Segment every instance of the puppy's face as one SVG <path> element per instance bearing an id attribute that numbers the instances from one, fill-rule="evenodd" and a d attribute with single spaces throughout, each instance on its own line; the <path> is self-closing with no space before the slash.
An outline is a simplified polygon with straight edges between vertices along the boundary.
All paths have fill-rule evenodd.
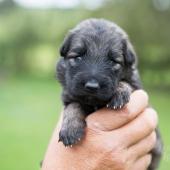
<path id="1" fill-rule="evenodd" d="M 64 58 L 63 63 L 65 71 L 64 72 L 65 79 L 64 85 L 67 92 L 78 99 L 83 100 L 83 102 L 92 105 L 97 102 L 98 103 L 108 102 L 113 95 L 120 81 L 124 80 L 126 75 L 129 70 L 133 65 L 135 60 L 134 55 L 132 50 L 128 49 L 129 43 L 127 39 L 126 34 L 116 25 L 110 22 L 104 20 L 100 20 L 90 19 L 92 20 L 87 20 L 81 23 L 74 29 L 70 33 L 66 38 L 63 45 L 61 49 L 61 54 Z"/>

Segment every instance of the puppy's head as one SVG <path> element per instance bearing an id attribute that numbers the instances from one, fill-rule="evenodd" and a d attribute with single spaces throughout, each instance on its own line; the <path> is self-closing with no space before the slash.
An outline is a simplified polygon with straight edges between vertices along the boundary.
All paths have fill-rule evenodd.
<path id="1" fill-rule="evenodd" d="M 82 100 L 86 103 L 91 104 L 98 102 L 107 102 L 113 95 L 117 87 L 119 82 L 126 79 L 127 74 L 130 74 L 130 70 L 134 69 L 135 65 L 135 54 L 133 49 L 128 39 L 126 33 L 122 29 L 112 22 L 101 19 L 90 19 L 82 22 L 72 30 L 69 33 L 66 37 L 62 46 L 60 50 L 61 56 L 65 58 L 62 59 L 62 73 L 64 77 L 63 84 L 68 93 L 69 93 L 73 96 Z"/>

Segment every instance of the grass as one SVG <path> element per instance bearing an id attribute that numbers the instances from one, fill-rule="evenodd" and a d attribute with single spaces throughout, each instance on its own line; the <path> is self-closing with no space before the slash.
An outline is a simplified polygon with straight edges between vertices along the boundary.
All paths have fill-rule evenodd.
<path id="1" fill-rule="evenodd" d="M 0 92 L 0 135 L 1 133 L 0 142 L 0 169 L 5 170 L 35 170 L 39 169 L 39 163 L 43 158 L 43 156 L 53 129 L 57 121 L 58 116 L 61 109 L 61 104 L 60 97 L 59 93 L 60 89 L 55 80 L 54 81 L 50 80 L 45 81 L 41 80 L 29 79 L 14 79 L 1 83 Z"/>
<path id="2" fill-rule="evenodd" d="M 61 89 L 55 80 L 40 79 L 26 78 L 14 78 L 6 80 L 0 82 L 0 170 L 35 170 L 39 169 L 39 163 L 43 158 L 46 149 L 48 144 L 49 139 L 57 121 L 60 112 L 62 108 L 60 97 Z M 169 122 L 170 118 L 169 109 L 169 101 L 170 93 L 157 91 L 153 90 L 149 90 L 150 100 L 152 104 L 159 114 L 160 120 L 160 126 L 164 141 L 165 145 L 165 152 L 163 160 L 161 165 L 160 170 L 167 170 L 170 165 L 170 140 L 169 129 L 170 127 Z"/>

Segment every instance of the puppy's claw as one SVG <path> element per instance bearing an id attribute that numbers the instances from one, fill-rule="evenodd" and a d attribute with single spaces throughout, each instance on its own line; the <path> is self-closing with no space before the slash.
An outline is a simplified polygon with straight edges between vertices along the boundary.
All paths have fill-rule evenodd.
<path id="1" fill-rule="evenodd" d="M 84 129 L 86 125 L 85 121 L 78 121 L 76 122 L 77 127 L 71 126 L 71 123 L 69 127 L 65 128 L 67 127 L 62 127 L 59 133 L 60 142 L 61 140 L 65 146 L 67 146 L 71 147 L 79 141 L 77 140 L 79 140 L 83 137 L 84 133 Z M 66 125 L 68 126 L 68 124 Z"/>
<path id="2" fill-rule="evenodd" d="M 130 96 L 130 92 L 128 90 L 126 91 L 119 91 L 116 93 L 115 94 L 113 98 L 113 100 L 112 98 L 109 104 L 109 108 L 111 108 L 115 110 L 123 108 L 129 101 Z"/>
<path id="3" fill-rule="evenodd" d="M 78 137 L 78 141 L 81 141 L 80 137 L 79 139 Z"/>

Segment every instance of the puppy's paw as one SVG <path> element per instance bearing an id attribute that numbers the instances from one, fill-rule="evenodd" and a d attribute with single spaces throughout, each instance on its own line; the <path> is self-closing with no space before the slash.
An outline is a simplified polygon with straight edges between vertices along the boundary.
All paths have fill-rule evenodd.
<path id="1" fill-rule="evenodd" d="M 81 120 L 75 122 L 73 121 L 70 125 L 69 123 L 65 126 L 62 127 L 59 133 L 59 141 L 62 141 L 65 146 L 68 147 L 66 146 L 70 146 L 73 147 L 71 146 L 75 144 L 79 141 L 80 141 L 84 134 L 85 125 L 86 125 L 85 121 Z"/>
<path id="2" fill-rule="evenodd" d="M 128 91 L 122 91 L 115 93 L 115 94 L 111 100 L 107 105 L 106 107 L 108 108 L 115 109 L 120 109 L 126 105 L 129 101 L 130 97 L 130 92 Z"/>

